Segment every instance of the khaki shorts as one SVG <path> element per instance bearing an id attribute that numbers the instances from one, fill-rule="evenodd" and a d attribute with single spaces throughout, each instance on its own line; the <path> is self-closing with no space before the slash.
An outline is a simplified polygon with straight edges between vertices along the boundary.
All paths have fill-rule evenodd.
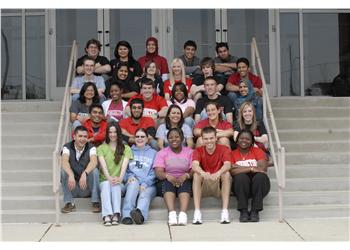
<path id="1" fill-rule="evenodd" d="M 202 197 L 209 197 L 213 196 L 219 198 L 221 197 L 221 178 L 216 179 L 218 180 L 203 179 L 202 186 Z"/>

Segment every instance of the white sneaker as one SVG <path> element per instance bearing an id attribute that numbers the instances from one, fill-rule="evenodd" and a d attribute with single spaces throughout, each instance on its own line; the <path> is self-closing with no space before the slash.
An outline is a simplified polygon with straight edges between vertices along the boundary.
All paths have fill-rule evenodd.
<path id="1" fill-rule="evenodd" d="M 178 218 L 178 225 L 182 225 L 183 226 L 187 225 L 187 214 L 184 212 L 180 212 Z"/>
<path id="2" fill-rule="evenodd" d="M 202 224 L 202 216 L 200 210 L 195 210 L 194 213 L 193 222 L 191 223 L 196 224 L 199 225 L 197 224 Z"/>
<path id="3" fill-rule="evenodd" d="M 177 216 L 176 211 L 170 211 L 168 217 L 168 222 L 169 226 L 177 225 Z"/>
<path id="4" fill-rule="evenodd" d="M 227 209 L 223 209 L 225 210 L 222 210 L 221 214 L 221 218 L 220 223 L 223 224 L 228 224 L 230 223 L 228 210 Z"/>

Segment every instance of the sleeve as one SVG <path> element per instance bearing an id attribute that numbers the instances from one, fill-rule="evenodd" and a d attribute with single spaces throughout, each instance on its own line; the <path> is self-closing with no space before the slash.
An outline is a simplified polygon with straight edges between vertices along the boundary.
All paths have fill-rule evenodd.
<path id="1" fill-rule="evenodd" d="M 96 155 L 96 147 L 92 147 L 89 152 L 89 156 L 92 157 L 90 156 Z"/>
<path id="2" fill-rule="evenodd" d="M 224 128 L 225 130 L 233 128 L 232 125 L 233 124 L 228 123 L 230 122 L 224 121 Z"/>
<path id="3" fill-rule="evenodd" d="M 232 160 L 231 151 L 228 147 L 224 146 L 223 145 L 223 149 L 222 160 L 224 162 L 228 161 L 231 162 Z"/>
<path id="4" fill-rule="evenodd" d="M 188 107 L 193 107 L 195 110 L 196 106 L 195 102 L 191 99 L 187 99 Z"/>
<path id="5" fill-rule="evenodd" d="M 200 114 L 202 111 L 204 107 L 204 99 L 202 98 L 198 100 L 196 104 L 195 114 Z"/>
<path id="6" fill-rule="evenodd" d="M 71 88 L 79 89 L 80 88 L 78 82 L 78 77 L 75 77 L 72 82 Z"/>
<path id="7" fill-rule="evenodd" d="M 70 108 L 70 112 L 73 113 L 78 114 L 79 113 L 78 108 L 78 102 L 77 104 L 78 100 L 74 101 L 73 101 Z"/>
<path id="8" fill-rule="evenodd" d="M 165 138 L 164 134 L 165 130 L 166 129 L 165 124 L 161 124 L 158 128 L 156 132 L 155 138 L 156 137 L 157 138 L 163 139 Z"/>
<path id="9" fill-rule="evenodd" d="M 157 103 L 158 102 L 159 109 L 160 111 L 163 107 L 167 107 L 168 106 L 166 101 L 163 97 L 159 96 L 158 95 L 158 99 Z"/>
<path id="10" fill-rule="evenodd" d="M 231 153 L 231 163 L 234 164 L 238 161 L 237 160 L 235 156 L 235 153 L 237 149 L 235 151 L 234 149 Z"/>
<path id="11" fill-rule="evenodd" d="M 76 68 L 83 65 L 83 60 L 85 56 L 83 56 L 79 58 L 78 59 L 76 63 Z"/>
<path id="12" fill-rule="evenodd" d="M 99 146 L 98 147 L 96 151 L 97 151 L 97 156 L 104 156 L 104 144 L 103 144 Z"/>
<path id="13" fill-rule="evenodd" d="M 222 97 L 226 97 L 224 99 L 224 110 L 225 114 L 230 113 L 232 113 L 232 109 L 233 107 L 232 103 L 229 99 L 228 97 L 224 96 Z"/>
<path id="14" fill-rule="evenodd" d="M 194 160 L 201 162 L 201 155 L 199 149 L 200 148 L 197 148 L 193 151 L 192 156 L 192 161 L 196 161 Z"/>
<path id="15" fill-rule="evenodd" d="M 124 153 L 125 157 L 127 157 L 129 159 L 133 159 L 133 154 L 131 148 L 127 145 L 125 145 Z"/>
<path id="16" fill-rule="evenodd" d="M 69 156 L 70 156 L 70 152 L 68 148 L 67 147 L 63 147 L 62 151 L 62 155 L 65 154 Z"/>
<path id="17" fill-rule="evenodd" d="M 257 127 L 258 131 L 259 129 L 260 135 L 260 136 L 264 134 L 265 134 L 267 135 L 267 131 L 265 126 L 263 122 L 261 121 L 260 121 Z"/>
<path id="18" fill-rule="evenodd" d="M 107 123 L 105 121 L 105 123 L 103 126 L 102 124 L 98 132 L 94 137 L 94 141 L 97 142 L 101 142 L 101 143 L 105 140 L 106 132 Z"/>
<path id="19" fill-rule="evenodd" d="M 260 77 L 255 75 L 254 74 L 254 79 L 253 86 L 260 89 L 262 88 L 262 81 Z"/>
<path id="20" fill-rule="evenodd" d="M 203 121 L 205 121 L 203 120 L 201 121 L 200 121 L 196 124 L 195 124 L 194 128 L 196 128 L 203 129 L 205 126 Z"/>
<path id="21" fill-rule="evenodd" d="M 164 150 L 166 149 L 164 149 L 162 150 L 158 152 L 157 152 L 153 166 L 153 168 L 158 167 L 165 168 L 165 155 Z"/>
<path id="22" fill-rule="evenodd" d="M 234 74 L 231 74 L 227 81 L 228 82 L 232 84 L 237 85 L 237 81 L 236 76 L 237 73 L 232 73 Z"/>
<path id="23" fill-rule="evenodd" d="M 106 87 L 103 77 L 99 76 L 97 76 L 96 87 L 99 89 L 106 89 Z"/>
<path id="24" fill-rule="evenodd" d="M 109 60 L 105 57 L 104 56 L 100 56 L 99 64 L 100 63 L 102 65 L 110 64 Z"/>
<path id="25" fill-rule="evenodd" d="M 189 138 L 193 138 L 193 134 L 191 129 L 187 124 L 183 124 L 182 128 L 184 135 L 185 139 Z"/>
<path id="26" fill-rule="evenodd" d="M 268 160 L 266 159 L 266 155 L 265 153 L 262 149 L 257 147 L 253 147 L 252 149 L 254 153 L 254 155 L 257 161 L 262 160 Z"/>
<path id="27" fill-rule="evenodd" d="M 156 178 L 155 172 L 153 168 L 154 167 L 150 168 L 148 173 L 144 180 L 141 182 L 141 186 L 147 187 L 151 186 L 155 184 Z"/>
<path id="28" fill-rule="evenodd" d="M 167 93 L 170 95 L 171 95 L 171 92 L 169 88 L 170 86 L 170 81 L 168 80 L 167 79 L 164 83 L 164 94 Z"/>

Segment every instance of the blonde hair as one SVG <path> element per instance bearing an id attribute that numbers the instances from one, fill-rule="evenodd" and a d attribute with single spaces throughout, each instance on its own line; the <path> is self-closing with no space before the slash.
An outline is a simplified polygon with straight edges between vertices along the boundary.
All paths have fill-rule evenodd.
<path id="1" fill-rule="evenodd" d="M 186 80 L 185 67 L 183 61 L 179 58 L 174 58 L 171 63 L 171 69 L 169 73 L 169 77 L 170 85 L 173 86 L 174 86 L 175 82 L 175 77 L 172 69 L 174 64 L 176 63 L 180 63 L 181 71 L 182 72 L 181 77 L 181 82 L 183 82 L 186 86 Z"/>
<path id="2" fill-rule="evenodd" d="M 239 109 L 238 117 L 237 122 L 238 120 L 238 124 L 241 130 L 246 129 L 246 125 L 244 121 L 243 114 L 244 109 L 247 107 L 251 107 L 253 112 L 252 122 L 250 130 L 253 132 L 257 129 L 256 111 L 254 106 L 253 103 L 249 102 L 246 102 L 242 103 Z"/>

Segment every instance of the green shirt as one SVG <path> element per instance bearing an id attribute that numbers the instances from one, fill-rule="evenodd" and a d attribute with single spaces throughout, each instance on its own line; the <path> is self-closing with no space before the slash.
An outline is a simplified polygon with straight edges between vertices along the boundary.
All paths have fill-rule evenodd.
<path id="1" fill-rule="evenodd" d="M 115 156 L 115 150 L 112 150 L 110 146 L 108 144 L 104 143 L 98 147 L 97 150 L 97 156 L 102 156 L 104 159 L 106 163 L 108 172 L 110 176 L 120 176 L 121 169 L 122 167 L 122 163 L 124 159 L 125 156 L 129 159 L 133 159 L 133 156 L 131 148 L 127 145 L 125 145 L 125 147 L 122 158 L 121 159 L 117 165 L 114 160 Z M 100 169 L 100 182 L 107 180 L 103 173 L 102 169 Z"/>

